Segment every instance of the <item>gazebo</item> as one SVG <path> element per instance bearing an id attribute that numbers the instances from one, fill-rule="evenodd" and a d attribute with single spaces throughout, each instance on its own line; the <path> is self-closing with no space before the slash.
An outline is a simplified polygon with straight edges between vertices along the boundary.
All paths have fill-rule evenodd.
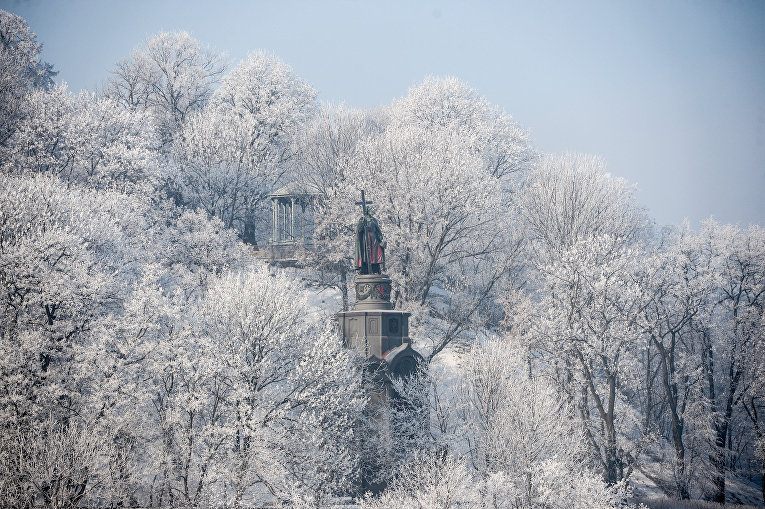
<path id="1" fill-rule="evenodd" d="M 270 194 L 272 206 L 272 232 L 269 244 L 270 258 L 272 262 L 287 263 L 297 263 L 297 252 L 302 249 L 307 249 L 311 247 L 314 228 L 313 205 L 316 193 L 296 182 L 292 182 Z"/>

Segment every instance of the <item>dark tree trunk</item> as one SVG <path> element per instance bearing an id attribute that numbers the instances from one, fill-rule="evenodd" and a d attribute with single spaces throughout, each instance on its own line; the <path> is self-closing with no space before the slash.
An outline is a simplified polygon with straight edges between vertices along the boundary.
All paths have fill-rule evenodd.
<path id="1" fill-rule="evenodd" d="M 717 450 L 717 469 L 718 477 L 714 480 L 717 490 L 714 497 L 714 501 L 720 503 L 725 503 L 725 477 L 727 466 L 726 457 L 727 455 L 726 450 L 730 437 L 731 432 L 730 427 L 732 416 L 734 401 L 734 396 L 738 387 L 741 372 L 734 367 L 734 360 L 731 359 L 729 367 L 729 383 L 724 414 L 721 422 L 716 425 L 716 438 L 715 443 Z"/>
<path id="2" fill-rule="evenodd" d="M 644 428 L 643 432 L 647 435 L 652 422 L 651 415 L 652 417 L 653 398 L 651 364 L 651 360 L 650 341 L 645 349 L 646 359 L 645 384 L 646 390 L 646 400 L 644 420 Z"/>
<path id="3" fill-rule="evenodd" d="M 715 468 L 715 472 L 713 476 L 713 482 L 715 486 L 715 492 L 713 497 L 713 501 L 721 504 L 725 504 L 725 493 L 726 483 L 725 476 L 726 472 L 725 451 L 725 446 L 728 429 L 727 423 L 723 422 L 715 425 L 716 430 L 715 451 L 713 452 L 712 463 Z"/>
<path id="4" fill-rule="evenodd" d="M 763 425 L 759 419 L 760 415 L 758 408 L 757 397 L 750 397 L 748 401 L 744 400 L 742 405 L 747 414 L 752 421 L 755 434 L 755 438 L 759 452 L 759 456 L 761 461 L 761 492 L 763 504 L 765 502 L 765 425 Z"/>
<path id="5" fill-rule="evenodd" d="M 347 275 L 348 269 L 346 263 L 340 262 L 340 287 L 342 295 L 342 311 L 348 311 L 349 307 L 348 294 L 348 279 Z"/>
<path id="6" fill-rule="evenodd" d="M 653 336 L 652 339 L 660 355 L 663 385 L 665 390 L 667 403 L 670 409 L 673 443 L 675 450 L 675 466 L 674 470 L 675 482 L 678 496 L 683 500 L 690 499 L 685 472 L 685 453 L 683 440 L 684 420 L 678 411 L 678 390 L 676 380 L 675 358 L 674 354 L 676 341 L 675 333 L 672 333 L 669 350 Z"/>
<path id="7" fill-rule="evenodd" d="M 616 375 L 612 373 L 607 376 L 609 391 L 609 397 L 606 411 L 603 417 L 606 435 L 606 440 L 604 454 L 606 461 L 605 481 L 609 484 L 615 484 L 621 480 L 620 474 L 619 461 L 617 454 L 617 450 L 614 413 L 616 380 Z"/>
<path id="8" fill-rule="evenodd" d="M 764 434 L 758 427 L 757 435 L 760 446 L 761 468 L 761 491 L 763 504 L 765 504 L 765 437 L 761 436 Z"/>
<path id="9" fill-rule="evenodd" d="M 713 497 L 713 501 L 720 503 L 724 503 L 725 499 L 725 467 L 724 452 L 725 440 L 727 433 L 727 428 L 722 431 L 723 422 L 716 421 L 714 425 L 715 431 L 715 450 L 710 453 L 710 462 L 713 467 L 712 480 L 715 489 Z M 703 330 L 704 343 L 703 354 L 703 361 L 705 365 L 708 399 L 710 406 L 710 412 L 714 415 L 717 411 L 716 391 L 714 380 L 714 360 L 711 339 L 707 330 Z"/>
<path id="10" fill-rule="evenodd" d="M 587 384 L 587 389 L 592 397 L 601 420 L 603 440 L 602 449 L 602 457 L 604 464 L 604 481 L 609 484 L 615 484 L 621 480 L 620 473 L 624 471 L 620 466 L 621 459 L 617 454 L 617 448 L 615 426 L 615 407 L 617 374 L 609 371 L 606 376 L 608 387 L 608 396 L 605 404 L 597 392 L 590 367 L 581 353 L 577 349 L 576 354 L 582 366 Z"/>

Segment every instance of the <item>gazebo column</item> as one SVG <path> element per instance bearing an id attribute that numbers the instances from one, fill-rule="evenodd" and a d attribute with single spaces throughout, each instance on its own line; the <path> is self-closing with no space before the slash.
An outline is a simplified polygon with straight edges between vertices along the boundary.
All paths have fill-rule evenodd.
<path id="1" fill-rule="evenodd" d="M 277 209 L 276 205 L 277 201 L 276 199 L 272 199 L 272 243 L 277 241 L 277 231 L 278 227 L 277 220 Z"/>
<path id="2" fill-rule="evenodd" d="M 294 197 L 290 199 L 290 239 L 293 243 L 294 241 L 294 209 L 295 201 Z"/>
<path id="3" fill-rule="evenodd" d="M 280 241 L 286 241 L 288 232 L 287 227 L 287 208 L 286 203 L 282 200 L 280 200 L 281 210 L 282 211 L 281 216 L 281 234 Z"/>
<path id="4" fill-rule="evenodd" d="M 300 205 L 300 244 L 304 246 L 305 244 L 305 203 L 301 202 Z"/>
<path id="5" fill-rule="evenodd" d="M 282 203 L 281 199 L 277 199 L 277 218 L 278 228 L 277 237 L 277 241 L 281 241 L 283 236 L 283 222 L 282 215 L 283 217 Z"/>

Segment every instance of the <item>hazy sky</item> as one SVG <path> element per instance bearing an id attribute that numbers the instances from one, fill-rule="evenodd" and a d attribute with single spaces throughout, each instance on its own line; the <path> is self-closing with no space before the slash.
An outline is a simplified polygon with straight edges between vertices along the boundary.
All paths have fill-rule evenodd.
<path id="1" fill-rule="evenodd" d="M 429 75 L 455 75 L 513 116 L 519 124 L 530 130 L 536 148 L 549 153 L 572 151 L 599 154 L 606 159 L 610 172 L 638 185 L 638 197 L 660 224 L 678 223 L 687 217 L 694 224 L 711 215 L 722 222 L 765 225 L 765 0 L 694 1 L 532 1 L 522 2 L 338 1 L 198 2 L 182 1 L 0 1 L 1 7 L 25 18 L 44 46 L 43 59 L 51 63 L 73 90 L 96 88 L 108 75 L 110 69 L 144 39 L 160 31 L 183 30 L 227 56 L 233 66 L 253 49 L 265 49 L 281 58 L 318 91 L 322 100 L 369 108 L 392 101 Z"/>

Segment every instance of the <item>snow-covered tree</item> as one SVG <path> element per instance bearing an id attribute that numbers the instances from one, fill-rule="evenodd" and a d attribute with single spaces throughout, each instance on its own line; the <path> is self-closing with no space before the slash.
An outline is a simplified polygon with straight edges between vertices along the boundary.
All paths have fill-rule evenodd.
<path id="1" fill-rule="evenodd" d="M 636 202 L 633 188 L 625 180 L 613 176 L 606 172 L 604 161 L 598 157 L 576 154 L 567 154 L 559 157 L 547 156 L 542 160 L 524 183 L 520 208 L 527 235 L 534 244 L 541 263 L 546 263 L 548 258 L 560 255 L 580 241 L 603 235 L 610 235 L 621 245 L 627 245 L 638 240 L 647 233 L 648 220 L 644 210 Z"/>
<path id="2" fill-rule="evenodd" d="M 290 157 L 290 136 L 294 136 L 297 128 L 312 116 L 315 108 L 316 91 L 294 73 L 290 67 L 274 56 L 260 51 L 255 51 L 223 78 L 221 85 L 215 92 L 212 99 L 212 105 L 223 109 L 240 121 L 248 130 L 256 162 L 274 161 L 278 162 Z"/>
<path id="3" fill-rule="evenodd" d="M 356 464 L 352 455 L 353 427 L 361 409 L 360 376 L 350 352 L 343 349 L 336 330 L 306 315 L 308 304 L 300 294 L 300 287 L 283 275 L 261 270 L 250 274 L 226 276 L 209 292 L 204 309 L 203 333 L 216 343 L 217 358 L 223 362 L 221 374 L 229 379 L 231 388 L 229 425 L 234 433 L 230 444 L 235 475 L 230 481 L 235 488 L 237 504 L 246 494 L 253 498 L 258 492 L 320 499 L 350 485 Z"/>
<path id="4" fill-rule="evenodd" d="M 345 180 L 345 170 L 349 168 L 360 142 L 368 138 L 381 134 L 384 124 L 381 112 L 358 110 L 351 109 L 344 105 L 323 104 L 306 126 L 297 133 L 295 151 L 298 158 L 296 165 L 289 177 L 303 180 L 311 190 L 319 194 L 325 202 L 332 199 L 331 193 Z"/>
<path id="5" fill-rule="evenodd" d="M 117 63 L 104 92 L 129 109 L 149 112 L 159 132 L 163 145 L 171 141 L 189 113 L 201 109 L 212 94 L 215 85 L 225 69 L 222 57 L 208 48 L 203 47 L 186 32 L 163 32 L 151 38 L 133 51 L 130 57 Z"/>
<path id="6" fill-rule="evenodd" d="M 619 482 L 625 475 L 623 470 L 636 456 L 635 435 L 638 424 L 629 402 L 630 381 L 636 366 L 635 356 L 644 338 L 636 322 L 645 307 L 643 292 L 637 277 L 641 253 L 621 246 L 621 239 L 606 235 L 579 242 L 543 269 L 544 279 L 541 298 L 535 315 L 532 335 L 540 341 L 545 352 L 543 363 L 549 363 L 556 381 L 576 406 L 586 431 L 586 440 L 603 469 L 605 480 L 610 483 Z"/>
<path id="7" fill-rule="evenodd" d="M 156 451 L 156 461 L 151 464 L 149 474 L 155 480 L 149 505 L 199 506 L 203 504 L 245 506 L 275 500 L 320 500 L 350 486 L 356 464 L 353 454 L 353 426 L 363 403 L 359 388 L 360 378 L 348 352 L 342 349 L 335 330 L 325 328 L 306 312 L 307 306 L 298 286 L 283 274 L 273 274 L 264 268 L 251 272 L 225 274 L 215 280 L 206 296 L 196 305 L 191 304 L 187 318 L 176 323 L 177 331 L 149 355 L 145 378 L 153 407 L 151 414 L 156 435 L 148 442 Z"/>
<path id="8" fill-rule="evenodd" d="M 114 459 L 108 443 L 103 436 L 91 432 L 83 427 L 81 422 L 64 424 L 49 415 L 38 428 L 33 429 L 16 426 L 4 429 L 0 437 L 0 496 L 6 506 L 22 509 L 42 506 L 53 508 L 72 508 L 87 500 L 114 494 L 113 486 L 109 486 L 110 460 Z"/>
<path id="9" fill-rule="evenodd" d="M 653 255 L 645 254 L 641 284 L 646 292 L 646 305 L 639 321 L 649 342 L 646 346 L 644 361 L 645 382 L 650 386 L 644 387 L 647 398 L 652 398 L 651 375 L 657 373 L 661 388 L 657 399 L 666 409 L 669 431 L 675 454 L 673 473 L 677 496 L 682 499 L 690 498 L 690 486 L 691 480 L 703 481 L 704 477 L 699 470 L 710 466 L 705 462 L 693 461 L 708 455 L 708 451 L 701 449 L 700 444 L 708 443 L 710 430 L 706 400 L 704 396 L 702 350 L 699 333 L 693 322 L 708 310 L 714 290 L 714 275 L 702 251 L 698 236 L 691 233 L 687 224 L 675 231 L 669 231 Z M 657 415 L 651 425 L 661 427 L 661 417 Z M 643 410 L 650 413 L 654 410 L 649 402 Z"/>
<path id="10" fill-rule="evenodd" d="M 391 507 L 398 507 L 404 509 L 412 509 L 424 507 L 443 509 L 459 507 L 480 507 L 481 499 L 476 482 L 465 464 L 456 460 L 451 456 L 440 456 L 433 454 L 422 453 L 410 462 L 402 466 L 390 487 L 377 499 L 368 496 L 364 499 L 361 506 L 370 509 L 381 509 Z"/>
<path id="11" fill-rule="evenodd" d="M 516 506 L 529 507 L 541 506 L 564 507 L 569 503 L 610 506 L 616 502 L 617 491 L 613 491 L 600 481 L 598 474 L 588 467 L 586 439 L 571 407 L 566 402 L 565 398 L 557 394 L 547 378 L 528 378 L 521 349 L 506 342 L 494 339 L 474 348 L 463 362 L 464 378 L 461 391 L 464 403 L 465 436 L 468 442 L 470 462 L 480 478 L 485 479 L 488 485 L 503 485 L 498 495 L 513 501 Z"/>
<path id="12" fill-rule="evenodd" d="M 425 79 L 423 83 L 411 89 L 405 97 L 393 102 L 391 110 L 391 123 L 399 128 L 415 125 L 429 132 L 452 131 L 467 139 L 472 151 L 480 155 L 485 171 L 502 182 L 507 179 L 516 180 L 523 177 L 536 161 L 537 155 L 530 145 L 528 133 L 515 123 L 508 114 L 490 103 L 463 82 L 454 77 L 439 78 L 431 76 Z"/>
<path id="13" fill-rule="evenodd" d="M 50 90 L 36 90 L 29 95 L 23 107 L 23 117 L 18 123 L 11 145 L 3 153 L 2 172 L 20 174 L 26 172 L 45 173 L 55 175 L 66 181 L 103 189 L 118 189 L 124 192 L 152 193 L 159 180 L 156 152 L 157 144 L 154 132 L 144 113 L 127 111 L 110 99 L 99 99 L 86 92 L 73 96 L 63 85 Z"/>
<path id="14" fill-rule="evenodd" d="M 760 462 L 761 490 L 763 502 L 765 502 L 765 336 L 765 315 L 763 315 L 756 344 L 750 351 L 750 360 L 747 364 L 746 389 L 742 391 L 741 404 L 753 427 L 755 455 Z"/>
<path id="15" fill-rule="evenodd" d="M 3 351 L 3 413 L 0 420 L 35 420 L 52 406 L 68 412 L 77 396 L 76 381 L 69 377 L 69 367 L 76 349 L 92 328 L 119 298 L 121 279 L 139 269 L 135 263 L 126 263 L 126 259 L 139 260 L 134 249 L 140 247 L 128 239 L 141 239 L 147 211 L 143 203 L 118 194 L 66 188 L 57 178 L 37 175 L 28 177 L 5 177 L 0 180 L 0 222 L 3 226 L 0 241 L 0 270 L 2 285 L 0 344 Z"/>
<path id="16" fill-rule="evenodd" d="M 757 385 L 750 384 L 749 376 L 757 372 L 755 359 L 751 354 L 759 351 L 762 338 L 761 328 L 765 295 L 765 230 L 755 225 L 744 231 L 736 226 L 719 224 L 711 220 L 706 222 L 700 235 L 704 238 L 705 247 L 717 278 L 716 304 L 705 321 L 705 367 L 707 375 L 707 393 L 714 418 L 715 444 L 717 450 L 712 459 L 714 467 L 715 500 L 723 503 L 725 499 L 725 475 L 732 442 L 731 438 L 737 430 L 734 415 L 741 401 L 749 396 L 748 391 Z"/>
<path id="17" fill-rule="evenodd" d="M 444 419 L 451 421 L 447 426 L 436 425 L 449 435 L 441 438 L 448 447 L 423 448 L 415 452 L 398 467 L 388 489 L 377 499 L 366 499 L 362 505 L 366 507 L 541 507 L 553 508 L 576 507 L 619 507 L 624 501 L 626 493 L 624 485 L 608 486 L 588 464 L 586 444 L 573 410 L 545 378 L 529 378 L 520 345 L 493 338 L 474 346 L 462 355 L 458 374 L 439 390 L 454 391 L 454 407 L 446 414 L 430 415 L 432 423 Z"/>
<path id="18" fill-rule="evenodd" d="M 24 19 L 4 10 L 0 10 L 0 146 L 5 146 L 15 130 L 17 122 L 23 118 L 23 107 L 26 95 L 32 90 L 38 88 L 48 89 L 53 85 L 52 78 L 56 73 L 50 64 L 40 61 L 39 57 L 42 47 Z"/>
<path id="19" fill-rule="evenodd" d="M 292 141 L 298 130 L 312 116 L 315 106 L 315 91 L 292 72 L 291 68 L 276 58 L 261 52 L 254 52 L 223 78 L 221 85 L 215 92 L 209 106 L 195 115 L 189 116 L 178 138 L 175 149 L 178 174 L 174 180 L 183 202 L 220 218 L 228 228 L 236 228 L 244 239 L 254 244 L 264 241 L 263 232 L 269 230 L 258 223 L 268 196 L 288 168 L 288 162 L 293 158 L 295 146 Z"/>

